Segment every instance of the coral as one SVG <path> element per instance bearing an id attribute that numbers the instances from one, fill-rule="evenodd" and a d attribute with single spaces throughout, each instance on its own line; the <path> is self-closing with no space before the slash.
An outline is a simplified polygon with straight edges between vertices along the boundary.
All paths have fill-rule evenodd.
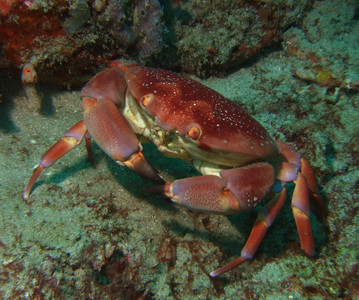
<path id="1" fill-rule="evenodd" d="M 284 1 L 204 1 L 114 0 L 105 1 L 65 0 L 44 1 L 40 0 L 13 1 L 7 0 L 0 5 L 0 37 L 2 41 L 0 47 L 4 55 L 0 57 L 0 69 L 14 64 L 20 70 L 27 63 L 33 64 L 37 71 L 39 80 L 63 85 L 82 84 L 98 71 L 110 64 L 112 60 L 123 58 L 132 59 L 147 65 L 186 71 L 203 77 L 216 74 L 222 74 L 237 66 L 277 40 L 284 29 L 290 25 L 300 22 L 301 17 L 310 5 L 311 0 L 302 0 L 291 5 Z"/>
<path id="2" fill-rule="evenodd" d="M 106 2 L 98 1 L 89 4 L 84 0 L 57 0 L 48 3 L 38 0 L 30 1 L 7 1 L 1 5 L 0 26 L 1 49 L 4 54 L 0 59 L 0 68 L 14 65 L 20 70 L 25 64 L 30 63 L 37 69 L 40 83 L 46 81 L 69 86 L 73 84 L 80 84 L 87 80 L 101 68 L 105 67 L 114 59 L 124 56 L 133 58 L 143 63 L 147 62 L 157 55 L 162 48 L 162 25 L 161 20 L 163 13 L 158 1 L 139 0 L 134 2 L 126 0 L 119 1 L 115 0 Z"/>
<path id="3" fill-rule="evenodd" d="M 103 17 L 105 19 L 109 19 L 109 25 L 108 30 L 111 35 L 116 43 L 117 48 L 120 55 L 128 52 L 128 48 L 135 43 L 136 36 L 133 30 L 132 19 L 132 7 L 126 2 L 128 1 L 110 1 L 107 7 L 103 8 L 98 12 L 100 13 L 99 17 Z"/>
<path id="4" fill-rule="evenodd" d="M 46 13 L 40 10 L 31 10 L 25 5 L 21 3 L 21 4 L 14 5 L 8 15 L 1 17 L 0 38 L 2 41 L 4 54 L 9 63 L 15 63 L 21 66 L 25 62 L 31 61 L 30 60 L 32 53 L 35 49 L 41 48 L 40 41 L 45 40 L 54 39 L 65 34 L 57 17 L 50 12 Z"/>

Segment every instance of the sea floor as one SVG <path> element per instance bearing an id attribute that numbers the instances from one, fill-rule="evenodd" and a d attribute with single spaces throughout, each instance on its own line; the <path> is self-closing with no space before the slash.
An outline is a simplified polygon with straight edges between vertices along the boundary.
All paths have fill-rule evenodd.
<path id="1" fill-rule="evenodd" d="M 256 216 L 256 211 L 230 216 L 213 215 L 192 211 L 145 192 L 143 188 L 152 184 L 118 165 L 93 144 L 98 170 L 94 169 L 88 160 L 84 144 L 78 147 L 41 174 L 27 202 L 22 199 L 22 192 L 41 156 L 66 130 L 82 118 L 79 90 L 66 91 L 57 87 L 39 84 L 35 87 L 22 87 L 19 78 L 12 78 L 1 72 L 0 138 L 0 299 L 277 299 L 359 299 L 359 203 L 358 199 L 359 177 L 359 86 L 354 85 L 359 79 L 359 21 L 351 1 L 318 1 L 305 19 L 303 28 L 290 28 L 284 35 L 282 44 L 258 55 L 253 61 L 224 78 L 211 78 L 202 82 L 243 106 L 256 119 L 261 123 L 276 140 L 287 142 L 296 147 L 311 163 L 316 173 L 321 192 L 328 209 L 328 215 L 311 214 L 317 254 L 312 258 L 306 257 L 301 250 L 289 201 L 293 186 L 289 185 L 287 203 L 262 242 L 254 259 L 215 279 L 209 276 L 210 272 L 239 256 Z M 180 161 L 162 156 L 153 145 L 145 145 L 145 156 L 166 180 L 197 175 L 194 170 Z"/>

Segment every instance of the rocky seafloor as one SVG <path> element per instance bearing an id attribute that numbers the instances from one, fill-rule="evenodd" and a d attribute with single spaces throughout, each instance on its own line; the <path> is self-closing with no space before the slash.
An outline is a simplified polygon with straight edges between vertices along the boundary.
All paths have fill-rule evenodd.
<path id="1" fill-rule="evenodd" d="M 209 276 L 210 272 L 239 256 L 256 216 L 256 211 L 230 216 L 213 215 L 196 212 L 172 204 L 143 190 L 150 183 L 112 161 L 94 144 L 94 151 L 99 171 L 95 170 L 89 162 L 83 145 L 75 149 L 42 174 L 35 186 L 27 204 L 22 199 L 23 189 L 41 155 L 72 125 L 82 118 L 78 90 L 65 91 L 55 86 L 40 83 L 35 87 L 23 87 L 19 78 L 1 71 L 0 138 L 0 299 L 307 299 L 359 299 L 359 293 L 359 91 L 359 20 L 357 1 L 317 1 L 304 19 L 302 26 L 288 29 L 283 35 L 283 42 L 259 54 L 250 62 L 223 78 L 210 78 L 202 82 L 241 105 L 268 130 L 275 139 L 293 144 L 311 163 L 316 173 L 321 192 L 328 209 L 328 216 L 311 215 L 317 254 L 312 258 L 305 257 L 300 248 L 289 199 L 264 239 L 254 259 L 215 279 Z M 151 145 L 145 145 L 145 155 L 154 167 L 169 181 L 175 178 L 193 176 L 197 173 L 180 161 L 164 157 Z"/>

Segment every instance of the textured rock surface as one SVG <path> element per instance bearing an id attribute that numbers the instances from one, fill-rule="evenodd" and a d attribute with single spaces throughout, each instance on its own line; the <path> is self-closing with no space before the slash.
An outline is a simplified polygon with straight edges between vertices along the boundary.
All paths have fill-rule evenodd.
<path id="1" fill-rule="evenodd" d="M 185 71 L 203 77 L 211 75 L 224 75 L 229 69 L 234 68 L 254 55 L 261 49 L 277 41 L 282 32 L 291 25 L 300 23 L 305 12 L 311 6 L 312 0 L 290 1 L 249 1 L 238 0 L 203 1 L 111 0 L 107 1 L 63 0 L 48 1 L 38 0 L 17 1 L 13 0 L 5 0 L 0 6 L 0 33 L 1 45 L 0 68 L 13 67 L 18 70 L 28 63 L 34 66 L 41 82 L 49 82 L 62 85 L 82 84 L 99 70 L 109 65 L 112 59 L 129 58 L 148 65 Z"/>

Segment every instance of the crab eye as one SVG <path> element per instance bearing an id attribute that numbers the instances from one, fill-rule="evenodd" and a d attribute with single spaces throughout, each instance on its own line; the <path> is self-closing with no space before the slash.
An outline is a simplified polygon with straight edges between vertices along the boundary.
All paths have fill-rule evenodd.
<path id="1" fill-rule="evenodd" d="M 142 96 L 140 100 L 141 104 L 145 107 L 147 107 L 152 99 L 152 95 L 151 94 L 147 94 L 147 95 Z"/>
<path id="2" fill-rule="evenodd" d="M 200 137 L 201 133 L 201 132 L 200 128 L 196 127 L 192 127 L 188 132 L 188 136 L 193 139 L 196 140 Z"/>

